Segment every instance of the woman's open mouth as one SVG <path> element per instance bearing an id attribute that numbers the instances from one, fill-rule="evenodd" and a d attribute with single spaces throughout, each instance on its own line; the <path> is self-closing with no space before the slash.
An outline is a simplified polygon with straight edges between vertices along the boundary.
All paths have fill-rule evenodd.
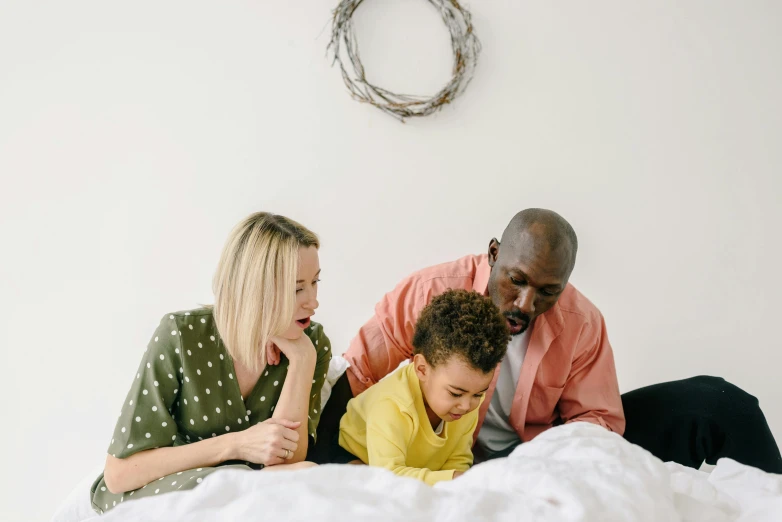
<path id="1" fill-rule="evenodd" d="M 309 317 L 302 319 L 298 319 L 294 322 L 298 325 L 303 329 L 305 329 L 309 327 L 311 323 L 310 317 Z"/>

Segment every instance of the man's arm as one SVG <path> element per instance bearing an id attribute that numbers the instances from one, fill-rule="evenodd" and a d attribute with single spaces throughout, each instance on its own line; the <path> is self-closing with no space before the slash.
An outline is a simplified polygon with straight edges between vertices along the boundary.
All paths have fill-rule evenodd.
<path id="1" fill-rule="evenodd" d="M 612 349 L 609 343 L 604 319 L 601 314 L 599 322 L 584 332 L 579 340 L 579 348 L 569 377 L 558 404 L 559 414 L 565 422 L 585 421 L 600 425 L 621 435 L 625 432 L 625 421 Z"/>
<path id="2" fill-rule="evenodd" d="M 472 290 L 477 272 L 490 269 L 481 256 L 468 256 L 457 261 L 433 266 L 414 273 L 403 280 L 376 305 L 374 315 L 360 330 L 358 334 L 352 341 L 344 356 L 351 365 L 347 372 L 353 395 L 356 396 L 397 368 L 401 362 L 412 357 L 413 351 L 412 341 L 415 325 L 422 309 L 436 296 L 450 289 L 461 289 Z"/>
<path id="3" fill-rule="evenodd" d="M 428 293 L 431 299 L 431 292 L 424 292 L 423 285 L 414 277 L 409 277 L 404 280 L 391 292 L 385 295 L 375 308 L 375 314 L 359 331 L 358 335 L 354 338 L 344 356 L 350 364 L 347 372 L 353 395 L 356 396 L 398 367 L 402 361 L 411 357 L 413 352 L 412 341 L 415 324 L 422 309 L 426 304 L 424 295 Z"/>

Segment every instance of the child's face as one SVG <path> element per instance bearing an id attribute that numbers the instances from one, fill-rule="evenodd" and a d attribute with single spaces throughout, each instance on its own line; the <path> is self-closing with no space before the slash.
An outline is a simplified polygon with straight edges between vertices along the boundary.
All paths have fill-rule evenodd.
<path id="1" fill-rule="evenodd" d="M 485 373 L 472 367 L 460 357 L 455 356 L 433 368 L 429 365 L 421 354 L 416 354 L 412 362 L 415 366 L 415 370 L 420 382 L 426 405 L 441 419 L 448 422 L 457 420 L 478 407 L 483 396 L 490 386 L 493 376 L 493 372 Z"/>

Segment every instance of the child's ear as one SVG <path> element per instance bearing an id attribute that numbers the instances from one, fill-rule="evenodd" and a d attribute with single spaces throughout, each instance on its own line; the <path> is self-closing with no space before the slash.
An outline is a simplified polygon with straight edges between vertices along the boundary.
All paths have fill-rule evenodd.
<path id="1" fill-rule="evenodd" d="M 427 379 L 431 372 L 431 369 L 426 360 L 422 354 L 415 354 L 415 355 L 411 363 L 414 367 L 416 374 L 420 382 L 426 382 Z"/>

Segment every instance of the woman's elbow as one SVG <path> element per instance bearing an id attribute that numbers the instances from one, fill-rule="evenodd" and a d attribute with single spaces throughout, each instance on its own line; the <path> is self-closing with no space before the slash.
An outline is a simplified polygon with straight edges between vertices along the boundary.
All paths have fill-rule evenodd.
<path id="1" fill-rule="evenodd" d="M 302 453 L 294 454 L 291 458 L 285 461 L 285 464 L 300 464 L 298 463 L 306 462 L 306 458 L 307 456 L 306 451 Z"/>
<path id="2" fill-rule="evenodd" d="M 104 469 L 104 481 L 107 488 L 112 494 L 122 494 L 130 489 L 126 486 L 126 473 L 123 459 L 121 459 L 108 455 Z"/>

